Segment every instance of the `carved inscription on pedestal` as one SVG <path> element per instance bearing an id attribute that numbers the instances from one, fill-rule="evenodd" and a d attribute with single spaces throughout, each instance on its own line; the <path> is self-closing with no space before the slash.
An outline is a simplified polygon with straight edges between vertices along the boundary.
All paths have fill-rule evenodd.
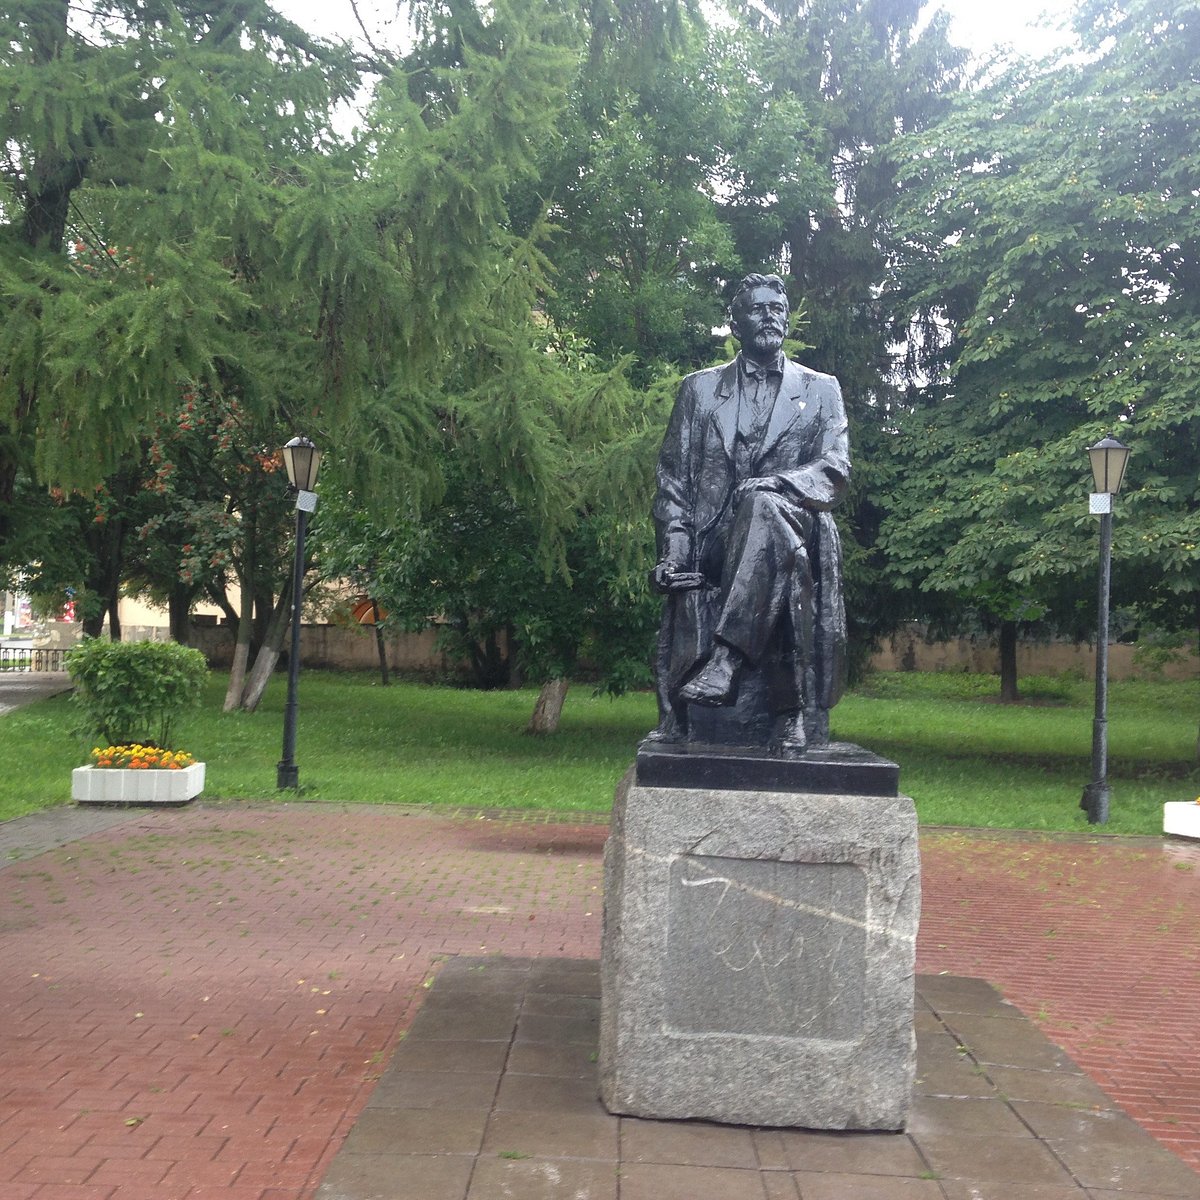
<path id="1" fill-rule="evenodd" d="M 867 876 L 853 864 L 784 862 L 704 856 L 681 856 L 671 867 L 668 944 L 665 984 L 667 1027 L 680 1034 L 730 1033 L 739 1035 L 852 1040 L 862 1035 L 867 929 Z"/>

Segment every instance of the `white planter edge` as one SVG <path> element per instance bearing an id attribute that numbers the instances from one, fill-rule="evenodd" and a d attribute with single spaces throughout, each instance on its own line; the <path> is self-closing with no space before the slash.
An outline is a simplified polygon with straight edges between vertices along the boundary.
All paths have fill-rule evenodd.
<path id="1" fill-rule="evenodd" d="M 74 769 L 72 773 L 72 799 L 80 804 L 149 805 L 181 805 L 193 799 L 203 790 L 205 778 L 205 763 L 197 762 L 181 770 L 157 769 L 135 770 L 99 768 L 89 765 Z"/>
<path id="2" fill-rule="evenodd" d="M 1165 802 L 1163 825 L 1164 834 L 1200 839 L 1200 803 L 1193 801 Z"/>

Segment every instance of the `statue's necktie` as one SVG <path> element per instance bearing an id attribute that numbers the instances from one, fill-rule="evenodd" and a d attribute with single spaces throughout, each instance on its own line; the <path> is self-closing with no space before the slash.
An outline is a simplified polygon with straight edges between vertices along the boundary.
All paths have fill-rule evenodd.
<path id="1" fill-rule="evenodd" d="M 741 383 L 739 401 L 738 428 L 735 453 L 735 468 L 739 481 L 755 474 L 755 461 L 760 451 L 770 412 L 773 390 L 768 372 L 764 369 L 753 373 L 747 371 Z"/>

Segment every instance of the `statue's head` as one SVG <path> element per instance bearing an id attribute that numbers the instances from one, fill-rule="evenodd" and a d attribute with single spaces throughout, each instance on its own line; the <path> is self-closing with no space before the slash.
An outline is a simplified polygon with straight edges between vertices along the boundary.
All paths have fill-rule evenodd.
<path id="1" fill-rule="evenodd" d="M 781 349 L 788 327 L 789 306 L 784 283 L 780 276 L 751 273 L 741 280 L 732 300 L 730 314 L 732 332 L 739 340 L 743 353 L 753 358 L 769 359 L 774 357 Z"/>

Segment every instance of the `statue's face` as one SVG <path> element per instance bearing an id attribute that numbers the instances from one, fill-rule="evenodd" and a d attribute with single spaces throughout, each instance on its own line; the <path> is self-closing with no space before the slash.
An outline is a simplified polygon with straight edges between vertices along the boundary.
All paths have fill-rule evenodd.
<path id="1" fill-rule="evenodd" d="M 789 309 L 786 297 L 768 286 L 759 285 L 741 297 L 731 316 L 732 330 L 741 343 L 743 351 L 757 358 L 768 358 L 778 354 L 787 330 Z"/>

